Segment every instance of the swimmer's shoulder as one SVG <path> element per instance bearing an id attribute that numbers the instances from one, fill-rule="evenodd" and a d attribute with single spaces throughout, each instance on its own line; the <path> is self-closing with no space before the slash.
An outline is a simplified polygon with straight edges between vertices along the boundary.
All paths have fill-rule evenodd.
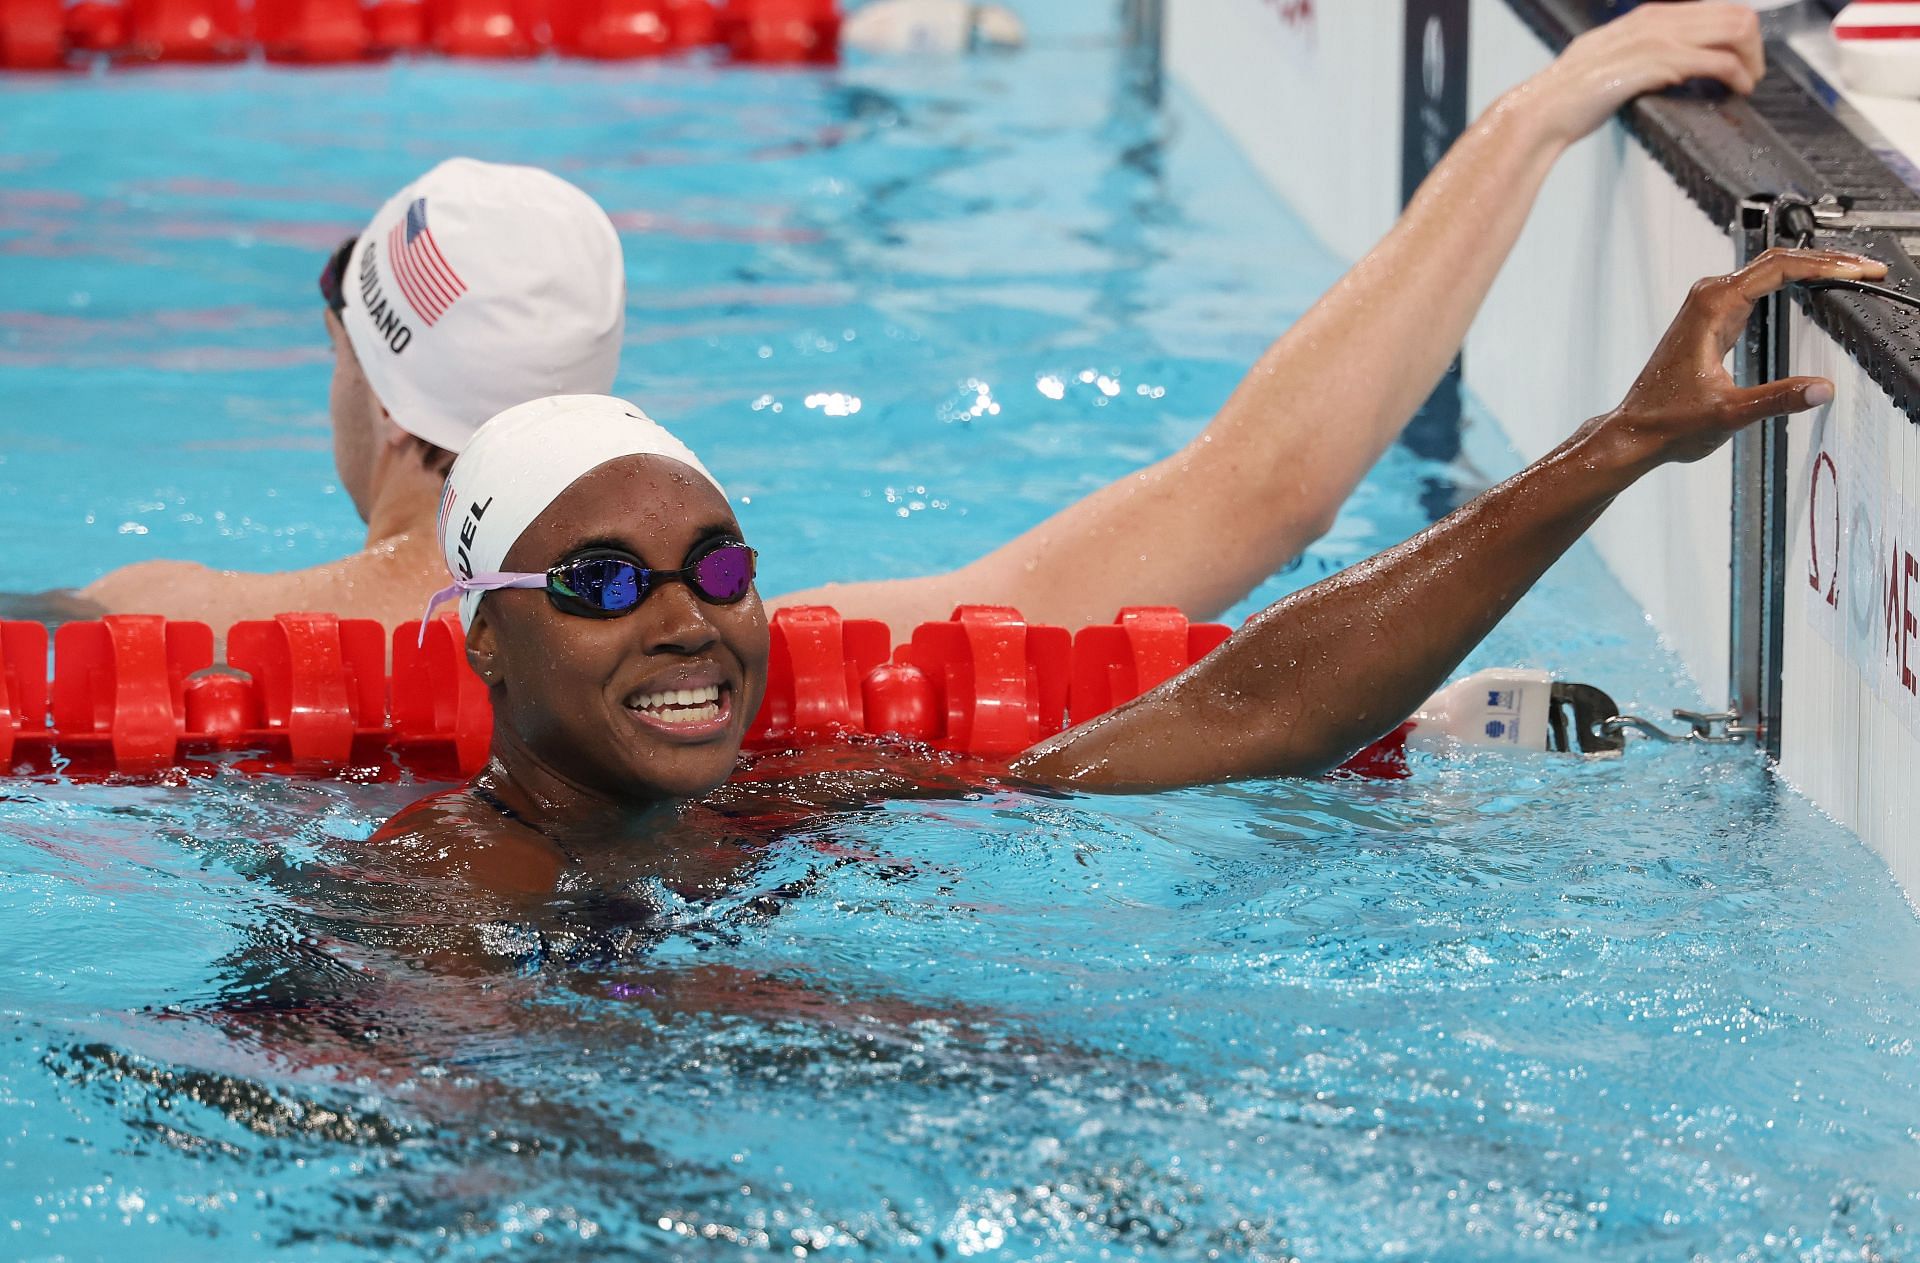
<path id="1" fill-rule="evenodd" d="M 542 893 L 551 890 L 568 863 L 566 856 L 543 835 L 475 794 L 470 786 L 462 785 L 427 796 L 397 813 L 374 834 L 368 845 L 381 848 L 383 864 L 396 864 L 420 875 L 461 879 L 492 892 L 507 894 Z"/>

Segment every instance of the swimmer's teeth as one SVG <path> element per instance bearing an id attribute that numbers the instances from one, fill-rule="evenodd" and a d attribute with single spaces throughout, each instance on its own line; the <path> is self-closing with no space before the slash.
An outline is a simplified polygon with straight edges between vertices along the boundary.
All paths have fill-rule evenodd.
<path id="1" fill-rule="evenodd" d="M 719 716 L 720 687 L 716 684 L 699 688 L 668 690 L 642 695 L 629 704 L 635 709 L 647 712 L 653 718 L 675 724 L 697 724 L 711 721 Z"/>

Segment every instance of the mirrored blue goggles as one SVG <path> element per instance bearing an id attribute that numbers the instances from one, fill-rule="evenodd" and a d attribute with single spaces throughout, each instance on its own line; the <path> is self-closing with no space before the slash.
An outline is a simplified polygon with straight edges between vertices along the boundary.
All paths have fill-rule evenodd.
<path id="1" fill-rule="evenodd" d="M 552 605 L 564 613 L 593 618 L 617 618 L 632 611 L 663 582 L 677 580 L 686 583 L 701 600 L 714 605 L 731 605 L 743 599 L 752 590 L 757 554 L 740 540 L 723 538 L 698 546 L 680 569 L 650 569 L 629 553 L 615 549 L 595 549 L 579 552 L 544 572 L 497 572 L 461 578 L 432 597 L 422 624 L 421 637 L 424 642 L 426 619 L 440 602 L 469 592 L 508 589 L 544 588 Z"/>
<path id="2" fill-rule="evenodd" d="M 620 617 L 632 611 L 664 582 L 683 581 L 701 600 L 714 605 L 731 605 L 743 599 L 753 587 L 756 553 L 741 541 L 722 540 L 700 547 L 677 569 L 650 569 L 630 555 L 614 550 L 592 550 L 572 557 L 549 569 L 542 578 L 550 601 L 561 612 L 595 618 Z"/>

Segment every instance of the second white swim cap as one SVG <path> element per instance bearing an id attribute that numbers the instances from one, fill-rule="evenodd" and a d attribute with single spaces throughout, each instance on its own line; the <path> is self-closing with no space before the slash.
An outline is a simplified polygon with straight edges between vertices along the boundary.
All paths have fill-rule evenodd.
<path id="1" fill-rule="evenodd" d="M 396 424 L 426 441 L 459 453 L 486 419 L 525 400 L 565 393 L 604 393 L 612 388 L 621 350 L 625 304 L 624 265 L 618 236 L 604 211 L 585 192 L 544 170 L 454 158 L 437 166 L 389 200 L 359 236 L 342 279 L 343 323 L 364 373 Z"/>
<path id="2" fill-rule="evenodd" d="M 602 395 L 568 395 L 540 399 L 505 410 L 481 427 L 452 466 L 442 498 L 438 529 L 446 563 L 455 583 L 443 595 L 459 594 L 462 627 L 470 627 L 481 597 L 492 587 L 508 552 L 528 527 L 575 481 L 608 461 L 633 455 L 657 455 L 685 464 L 726 496 L 724 490 L 687 446 L 628 401 Z"/>

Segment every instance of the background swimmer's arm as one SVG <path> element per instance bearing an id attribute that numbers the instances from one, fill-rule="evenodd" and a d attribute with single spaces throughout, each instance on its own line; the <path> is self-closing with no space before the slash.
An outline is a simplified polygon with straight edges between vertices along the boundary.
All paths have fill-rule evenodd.
<path id="1" fill-rule="evenodd" d="M 100 605 L 70 588 L 33 593 L 0 593 L 0 619 L 34 621 L 54 626 L 67 622 L 97 619 L 107 611 Z"/>
<path id="2" fill-rule="evenodd" d="M 193 620 L 208 623 L 222 636 L 233 623 L 245 619 L 268 618 L 279 612 L 319 610 L 357 617 L 350 584 L 329 582 L 334 566 L 278 574 L 219 570 L 196 563 L 173 560 L 157 560 L 132 564 L 110 572 L 79 591 L 80 597 L 109 613 L 159 614 L 170 620 Z"/>
<path id="3" fill-rule="evenodd" d="M 220 624 L 222 632 L 232 619 L 221 620 L 219 615 L 233 597 L 235 587 L 251 586 L 247 580 L 276 578 L 217 571 L 201 564 L 178 561 L 162 560 L 131 564 L 108 573 L 79 590 L 79 597 L 106 613 L 158 613 L 171 620 L 197 620 Z"/>
<path id="4" fill-rule="evenodd" d="M 1308 774 L 1325 770 L 1404 720 L 1625 487 L 1662 463 L 1699 460 L 1753 420 L 1812 407 L 1833 397 L 1830 383 L 1801 377 L 1746 390 L 1734 386 L 1723 365 L 1756 299 L 1797 278 L 1879 276 L 1883 266 L 1834 253 L 1772 251 L 1732 276 L 1700 283 L 1618 409 L 1589 423 L 1553 453 L 1406 543 L 1278 603 L 1248 622 L 1228 643 L 1187 672 L 1113 713 L 1041 745 L 1014 765 L 1016 774 L 1058 787 L 1125 792 L 1259 776 Z"/>
<path id="5" fill-rule="evenodd" d="M 830 603 L 848 617 L 882 618 L 904 639 L 916 623 L 945 618 L 959 602 L 1016 605 L 1033 621 L 1073 627 L 1109 620 L 1128 604 L 1176 604 L 1195 617 L 1211 617 L 1231 606 L 1329 529 L 1341 505 L 1437 384 L 1516 240 L 1545 177 L 1560 154 L 1635 96 L 1695 77 L 1711 77 L 1747 93 L 1764 71 L 1757 21 L 1751 8 L 1727 3 L 1649 4 L 1576 40 L 1550 67 L 1496 102 L 1449 151 L 1387 237 L 1262 356 L 1204 432 L 1182 450 L 1085 498 L 982 559 L 949 574 L 891 582 L 842 584 L 780 598 L 770 605 Z"/>
<path id="6" fill-rule="evenodd" d="M 390 627 L 419 616 L 427 598 L 445 575 L 436 544 L 417 548 L 404 541 L 399 545 L 382 545 L 329 564 L 298 571 L 263 573 L 218 570 L 195 563 L 167 560 L 136 563 L 111 572 L 81 589 L 77 596 L 105 612 L 154 613 L 175 620 L 206 621 L 222 636 L 232 623 L 246 619 L 265 619 L 282 612 L 325 611 L 344 617 L 372 618 Z"/>

